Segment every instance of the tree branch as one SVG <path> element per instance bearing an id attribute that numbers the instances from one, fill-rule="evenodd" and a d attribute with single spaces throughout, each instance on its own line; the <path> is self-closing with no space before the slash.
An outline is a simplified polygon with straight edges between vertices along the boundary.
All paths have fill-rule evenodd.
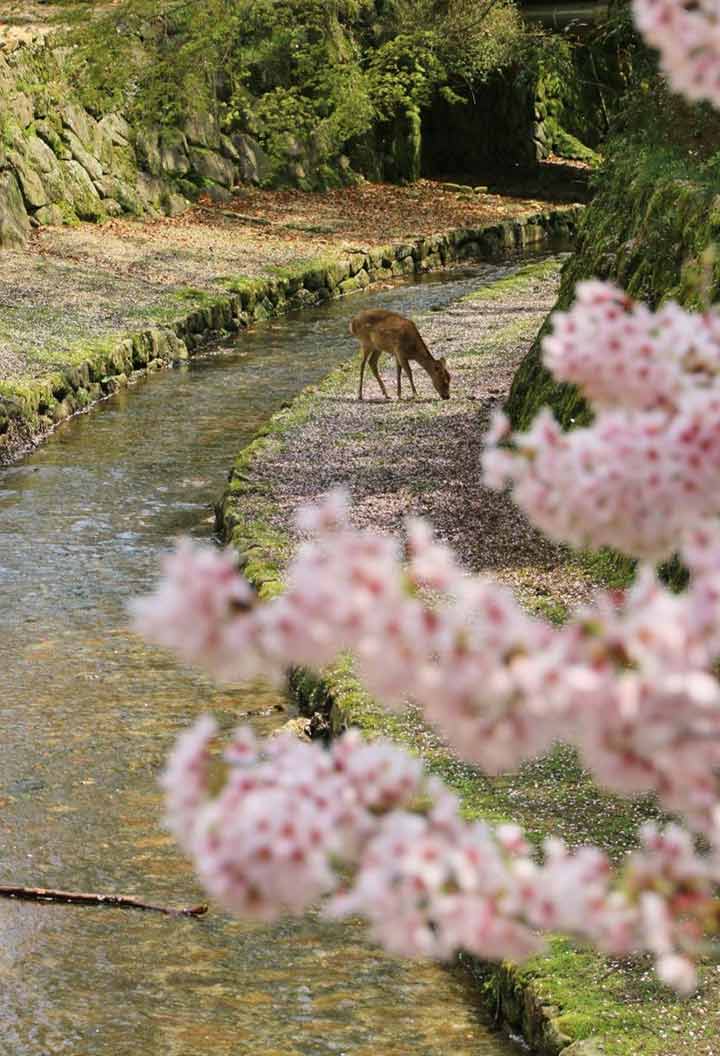
<path id="1" fill-rule="evenodd" d="M 158 912 L 171 916 L 202 916 L 208 911 L 207 903 L 184 908 L 173 908 L 145 902 L 132 896 L 72 891 L 17 885 L 0 885 L 0 897 L 32 901 L 43 901 L 69 904 L 92 905 L 104 905 Z"/>

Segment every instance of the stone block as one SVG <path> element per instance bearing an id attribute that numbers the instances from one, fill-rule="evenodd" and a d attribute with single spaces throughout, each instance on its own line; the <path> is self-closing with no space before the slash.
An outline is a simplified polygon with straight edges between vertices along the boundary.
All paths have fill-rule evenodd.
<path id="1" fill-rule="evenodd" d="M 167 191 L 161 197 L 160 202 L 162 210 L 167 216 L 174 217 L 180 215 L 189 208 L 191 203 L 184 197 L 178 193 L 171 191 Z"/>
<path id="2" fill-rule="evenodd" d="M 108 217 L 118 217 L 122 215 L 124 211 L 122 206 L 119 202 L 112 198 L 102 198 L 101 203 L 103 210 Z"/>
<path id="3" fill-rule="evenodd" d="M 332 291 L 350 276 L 350 266 L 348 261 L 337 261 L 328 265 L 326 271 L 326 284 Z"/>
<path id="4" fill-rule="evenodd" d="M 139 197 L 142 202 L 145 209 L 161 211 L 161 199 L 166 190 L 165 185 L 160 179 L 145 172 L 139 172 L 137 178 L 137 182 L 136 186 Z"/>
<path id="5" fill-rule="evenodd" d="M 351 276 L 358 274 L 366 265 L 368 258 L 364 252 L 352 252 L 349 258 L 349 271 Z"/>
<path id="6" fill-rule="evenodd" d="M 140 165 L 153 176 L 159 176 L 162 170 L 158 131 L 154 129 L 141 129 L 136 133 L 135 142 L 136 154 Z"/>
<path id="7" fill-rule="evenodd" d="M 131 130 L 129 125 L 125 119 L 118 113 L 112 113 L 102 117 L 98 124 L 103 133 L 108 137 L 112 144 L 120 146 L 127 146 L 131 136 Z"/>
<path id="8" fill-rule="evenodd" d="M 25 146 L 25 154 L 29 162 L 33 168 L 44 174 L 51 173 L 57 170 L 57 159 L 53 151 L 47 143 L 37 135 L 32 135 L 28 137 Z"/>
<path id="9" fill-rule="evenodd" d="M 217 184 L 229 188 L 236 183 L 236 169 L 234 164 L 223 156 L 212 151 L 197 147 L 189 147 L 188 155 L 191 167 L 200 177 L 210 180 Z"/>
<path id="10" fill-rule="evenodd" d="M 64 215 L 60 207 L 56 204 L 51 204 L 39 208 L 34 215 L 36 220 L 43 226 L 58 226 L 64 223 Z"/>
<path id="11" fill-rule="evenodd" d="M 56 128 L 50 121 L 43 120 L 36 122 L 34 129 L 36 136 L 40 137 L 52 151 L 57 159 L 69 160 L 72 156 L 68 147 Z"/>
<path id="12" fill-rule="evenodd" d="M 190 163 L 188 157 L 188 146 L 186 138 L 180 130 L 174 129 L 163 129 L 160 134 L 158 143 L 159 165 L 162 172 L 172 175 L 183 176 L 190 171 Z"/>
<path id="13" fill-rule="evenodd" d="M 66 140 L 72 156 L 85 170 L 88 174 L 92 181 L 97 179 L 103 175 L 103 165 L 85 148 L 77 135 L 69 128 L 66 133 Z"/>
<path id="14" fill-rule="evenodd" d="M 218 125 L 214 115 L 208 112 L 197 112 L 186 117 L 183 127 L 183 131 L 189 144 L 209 148 L 218 149 L 221 143 Z"/>
<path id="15" fill-rule="evenodd" d="M 75 103 L 67 103 L 60 108 L 58 113 L 64 127 L 72 131 L 86 148 L 92 143 L 92 124 L 94 120 L 82 107 Z"/>
<path id="16" fill-rule="evenodd" d="M 50 201 L 40 178 L 27 157 L 11 150 L 7 156 L 7 160 L 14 171 L 24 199 L 29 208 L 35 209 L 47 204 Z"/>
<path id="17" fill-rule="evenodd" d="M 73 160 L 58 162 L 63 174 L 66 192 L 66 199 L 80 219 L 95 220 L 104 216 L 100 196 L 84 167 L 77 160 Z"/>
<path id="18" fill-rule="evenodd" d="M 261 183 L 271 175 L 271 163 L 269 157 L 254 138 L 242 133 L 236 133 L 231 138 L 232 145 L 237 154 L 237 165 L 240 179 L 247 182 Z"/>
<path id="19" fill-rule="evenodd" d="M 34 112 L 32 102 L 28 95 L 21 91 L 16 91 L 4 100 L 5 107 L 12 117 L 21 128 L 25 128 L 33 122 Z"/>

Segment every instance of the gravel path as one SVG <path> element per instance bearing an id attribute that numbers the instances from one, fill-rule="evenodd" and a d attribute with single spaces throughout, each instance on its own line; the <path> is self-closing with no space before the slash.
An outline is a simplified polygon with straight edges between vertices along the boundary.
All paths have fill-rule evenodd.
<path id="1" fill-rule="evenodd" d="M 310 419 L 285 434 L 281 449 L 265 455 L 255 469 L 275 504 L 274 527 L 287 533 L 295 508 L 336 484 L 346 485 L 353 494 L 355 523 L 399 534 L 406 515 L 422 515 L 431 520 L 439 534 L 454 546 L 467 566 L 513 585 L 529 605 L 574 604 L 589 591 L 586 578 L 565 562 L 562 550 L 542 537 L 507 497 L 482 486 L 480 470 L 481 438 L 493 409 L 504 400 L 516 368 L 554 302 L 558 284 L 557 273 L 536 275 L 496 297 L 466 299 L 416 321 L 433 354 L 446 356 L 452 377 L 450 401 L 439 400 L 426 373 L 414 366 L 419 399 L 382 401 L 375 380 L 366 371 L 365 402 L 356 401 L 358 369 L 341 372 L 330 389 L 322 389 Z M 395 367 L 388 356 L 380 367 L 388 392 L 395 393 Z"/>

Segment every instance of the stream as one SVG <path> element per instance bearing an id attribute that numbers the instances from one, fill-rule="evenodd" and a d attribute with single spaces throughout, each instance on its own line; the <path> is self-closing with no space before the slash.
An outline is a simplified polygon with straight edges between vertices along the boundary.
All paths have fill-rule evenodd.
<path id="1" fill-rule="evenodd" d="M 172 741 L 201 711 L 212 710 L 226 730 L 243 718 L 265 734 L 286 719 L 281 702 L 270 690 L 220 689 L 127 633 L 124 603 L 149 589 L 157 575 L 159 556 L 179 533 L 211 538 L 214 503 L 221 493 L 234 455 L 283 403 L 357 351 L 347 320 L 363 307 L 384 306 L 410 315 L 436 308 L 508 272 L 508 262 L 435 275 L 264 324 L 177 368 L 152 375 L 59 428 L 38 450 L 0 473 L 0 848 L 0 882 L 121 893 L 180 907 L 204 900 L 187 863 L 161 828 L 157 776 Z M 389 958 L 366 940 L 361 925 L 326 923 L 314 915 L 269 926 L 235 920 L 214 909 L 203 919 L 170 918 L 150 913 L 0 900 L 0 1056 L 326 1056 L 510 1056 L 521 1049 L 489 1030 L 471 986 L 462 972 Z"/>

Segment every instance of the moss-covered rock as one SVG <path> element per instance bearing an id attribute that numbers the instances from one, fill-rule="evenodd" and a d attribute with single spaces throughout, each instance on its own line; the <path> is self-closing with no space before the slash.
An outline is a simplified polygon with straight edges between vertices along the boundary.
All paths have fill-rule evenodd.
<path id="1" fill-rule="evenodd" d="M 61 208 L 58 205 L 53 204 L 43 207 L 37 210 L 34 215 L 35 220 L 43 226 L 55 226 L 64 224 L 65 216 Z"/>
<path id="2" fill-rule="evenodd" d="M 63 174 L 66 192 L 66 200 L 68 204 L 81 220 L 98 220 L 104 215 L 99 194 L 87 172 L 79 162 L 73 159 L 69 161 L 63 161 L 59 163 Z"/>
<path id="3" fill-rule="evenodd" d="M 40 177 L 27 156 L 16 151 L 10 151 L 7 156 L 7 160 L 15 172 L 25 203 L 29 209 L 35 209 L 48 204 L 49 199 Z"/>
<path id="4" fill-rule="evenodd" d="M 0 172 L 0 248 L 21 245 L 27 237 L 30 231 L 30 221 L 16 176 L 11 171 Z"/>
<path id="5" fill-rule="evenodd" d="M 203 179 L 210 180 L 222 186 L 229 188 L 233 186 L 236 181 L 236 174 L 235 167 L 231 161 L 215 151 L 199 147 L 189 147 L 188 156 L 191 170 Z"/>
<path id="6" fill-rule="evenodd" d="M 190 162 L 188 156 L 188 144 L 185 136 L 179 129 L 171 128 L 163 128 L 160 133 L 158 139 L 158 157 L 160 171 L 171 176 L 184 176 L 190 171 Z"/>
<path id="7" fill-rule="evenodd" d="M 655 307 L 671 297 L 690 307 L 698 305 L 697 268 L 702 251 L 720 238 L 720 199 L 713 184 L 657 176 L 638 163 L 634 173 L 630 164 L 615 161 L 608 167 L 597 193 L 580 222 L 574 253 L 564 268 L 556 310 L 566 310 L 572 302 L 576 282 L 593 277 L 615 281 L 633 296 Z M 565 428 L 588 421 L 588 409 L 573 385 L 555 383 L 542 364 L 540 341 L 547 328 L 547 322 L 515 376 L 505 408 L 515 429 L 526 429 L 542 405 L 549 405 Z M 720 265 L 716 265 L 716 297 L 720 282 Z"/>

